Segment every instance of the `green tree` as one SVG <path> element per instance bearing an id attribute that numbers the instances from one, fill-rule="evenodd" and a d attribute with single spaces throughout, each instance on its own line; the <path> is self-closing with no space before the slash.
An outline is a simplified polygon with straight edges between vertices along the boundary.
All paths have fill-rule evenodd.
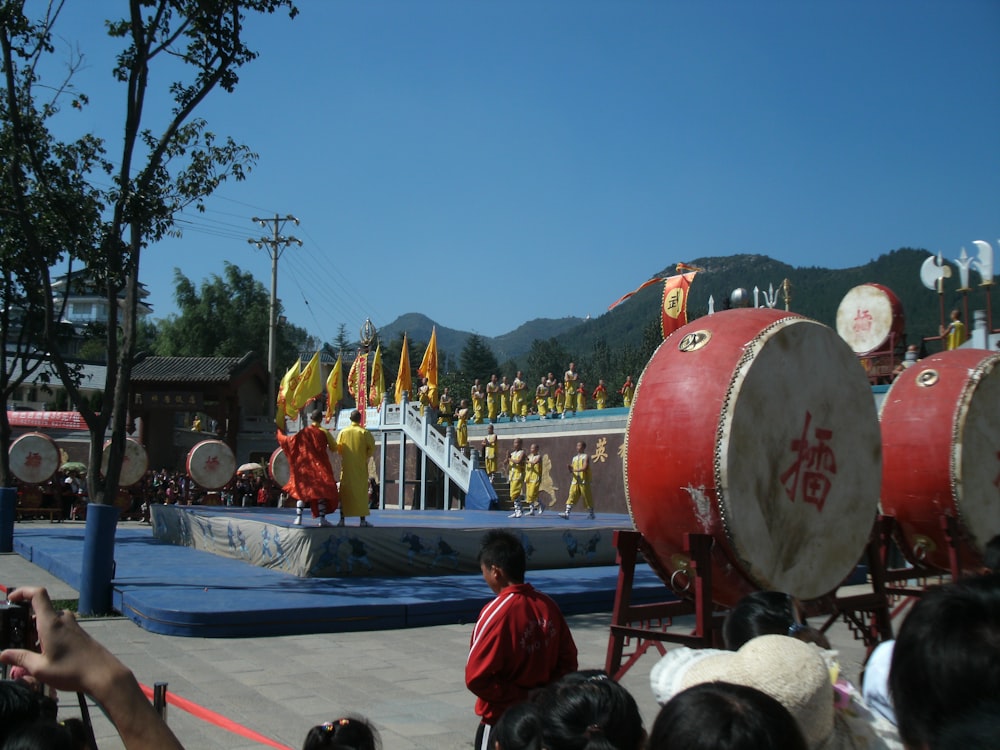
<path id="1" fill-rule="evenodd" d="M 71 142 L 58 142 L 51 129 L 69 132 L 68 122 L 54 120 L 64 102 L 74 109 L 87 106 L 86 96 L 74 92 L 69 81 L 40 82 L 40 61 L 55 50 L 52 39 L 62 3 L 38 3 L 42 18 L 28 18 L 23 0 L 0 0 L 0 52 L 3 56 L 0 137 L 5 226 L 16 226 L 22 246 L 20 256 L 41 259 L 35 264 L 14 263 L 4 268 L 44 307 L 42 348 L 90 430 L 88 489 L 94 502 L 110 502 L 116 495 L 125 449 L 127 402 L 136 347 L 140 255 L 149 244 L 176 232 L 174 216 L 186 206 L 201 204 L 227 177 L 242 179 L 256 155 L 229 139 L 221 142 L 194 113 L 214 90 L 233 91 L 238 82 L 238 70 L 258 56 L 243 40 L 246 13 L 298 12 L 290 0 L 126 0 L 126 17 L 107 21 L 108 34 L 122 45 L 111 75 L 124 86 L 124 115 L 113 163 L 103 158 L 104 142 L 88 133 Z M 65 258 L 86 267 L 89 281 L 107 299 L 106 346 L 108 364 L 105 398 L 93 409 L 83 403 L 71 362 L 58 349 L 57 312 L 51 272 L 54 264 Z M 163 85 L 174 99 L 170 108 L 146 108 L 151 81 L 166 79 Z M 101 472 L 104 440 L 110 426 L 112 437 L 106 465 Z"/>
<path id="2" fill-rule="evenodd" d="M 554 337 L 546 340 L 535 339 L 527 356 L 527 373 L 528 381 L 532 386 L 538 383 L 540 378 L 552 372 L 558 380 L 565 371 L 570 359 L 569 355 L 565 348 Z"/>
<path id="3" fill-rule="evenodd" d="M 475 378 L 479 378 L 484 383 L 489 379 L 490 375 L 499 371 L 499 366 L 496 356 L 479 334 L 472 334 L 467 341 L 461 352 L 459 361 L 463 376 L 469 380 L 470 385 Z"/>

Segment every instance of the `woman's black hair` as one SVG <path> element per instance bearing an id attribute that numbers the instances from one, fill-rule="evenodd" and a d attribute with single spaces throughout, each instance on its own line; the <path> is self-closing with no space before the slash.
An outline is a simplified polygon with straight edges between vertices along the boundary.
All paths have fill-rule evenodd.
<path id="1" fill-rule="evenodd" d="M 721 682 L 699 684 L 679 693 L 664 705 L 654 722 L 647 745 L 647 750 L 807 750 L 807 744 L 800 728 L 791 713 L 776 699 L 752 687 Z"/>
<path id="2" fill-rule="evenodd" d="M 544 750 L 542 714 L 535 703 L 528 701 L 509 707 L 502 715 L 490 734 L 490 739 L 502 750 Z"/>
<path id="3" fill-rule="evenodd" d="M 544 745 L 547 750 L 638 750 L 643 747 L 646 735 L 638 707 L 632 695 L 622 686 L 601 670 L 585 670 L 566 675 L 538 696 L 536 700 L 544 716 Z"/>
<path id="4" fill-rule="evenodd" d="M 723 637 L 726 649 L 736 651 L 747 642 L 759 636 L 768 634 L 789 635 L 791 629 L 796 623 L 794 603 L 788 594 L 775 591 L 757 591 L 743 597 L 726 617 L 723 626 Z"/>
<path id="5" fill-rule="evenodd" d="M 350 716 L 315 726 L 309 730 L 303 745 L 303 750 L 380 750 L 381 742 L 379 734 L 372 724 L 362 717 Z"/>

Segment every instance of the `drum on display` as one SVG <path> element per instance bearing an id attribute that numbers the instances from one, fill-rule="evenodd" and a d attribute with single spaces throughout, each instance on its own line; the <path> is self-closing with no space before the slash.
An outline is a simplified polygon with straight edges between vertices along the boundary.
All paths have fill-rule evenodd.
<path id="1" fill-rule="evenodd" d="M 128 487 L 138 483 L 144 476 L 148 468 L 148 456 L 144 447 L 136 440 L 132 438 L 125 438 L 125 451 L 119 479 L 119 486 Z M 106 474 L 110 456 L 111 441 L 107 441 L 103 447 L 101 466 L 101 474 Z"/>
<path id="2" fill-rule="evenodd" d="M 61 462 L 60 452 L 54 441 L 44 433 L 30 432 L 19 437 L 11 443 L 9 450 L 9 461 L 11 472 L 23 482 L 30 484 L 41 484 L 47 482 L 56 472 Z"/>
<path id="3" fill-rule="evenodd" d="M 881 499 L 883 512 L 896 518 L 899 537 L 896 541 L 910 561 L 949 571 L 950 567 L 948 542 L 942 524 L 942 516 L 951 516 L 958 522 L 960 566 L 966 571 L 979 567 L 984 546 L 1000 529 L 1000 354 L 981 349 L 962 348 L 925 357 L 901 373 L 887 392 L 880 413 L 884 460 Z"/>
<path id="4" fill-rule="evenodd" d="M 269 460 L 268 465 L 272 480 L 280 487 L 284 487 L 290 480 L 290 468 L 287 456 L 282 448 L 278 448 L 272 454 Z"/>
<path id="5" fill-rule="evenodd" d="M 853 352 L 831 328 L 803 317 L 769 309 L 743 309 L 720 312 L 688 323 L 660 344 L 638 381 L 626 431 L 624 472 L 626 499 L 633 522 L 649 547 L 649 564 L 672 589 L 683 594 L 690 584 L 690 561 L 684 554 L 686 533 L 712 535 L 713 600 L 727 607 L 756 589 L 780 590 L 808 601 L 835 590 L 853 570 L 865 550 L 877 513 L 881 466 L 879 423 L 868 381 Z"/>
<path id="6" fill-rule="evenodd" d="M 890 289 L 879 284 L 865 283 L 850 289 L 841 301 L 836 313 L 836 330 L 856 354 L 861 355 L 884 350 L 902 342 L 905 331 L 905 318 L 900 300 Z"/>
<path id="7" fill-rule="evenodd" d="M 188 453 L 186 465 L 188 474 L 193 478 L 198 485 L 205 489 L 220 489 L 230 481 L 235 473 L 236 463 L 234 454 L 227 444 L 219 440 L 205 440 L 192 447 Z"/>

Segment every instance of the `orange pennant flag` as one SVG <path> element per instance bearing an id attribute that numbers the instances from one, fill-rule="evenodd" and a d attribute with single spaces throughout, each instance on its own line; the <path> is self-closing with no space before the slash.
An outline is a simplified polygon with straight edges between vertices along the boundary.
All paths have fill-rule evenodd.
<path id="1" fill-rule="evenodd" d="M 412 378 L 409 358 L 407 338 L 406 334 L 404 333 L 399 369 L 395 386 L 395 403 L 402 403 L 402 393 L 412 393 Z"/>
<path id="2" fill-rule="evenodd" d="M 418 376 L 427 378 L 429 386 L 436 388 L 438 384 L 438 350 L 436 336 L 436 326 L 432 328 L 432 333 L 418 370 Z"/>
<path id="3" fill-rule="evenodd" d="M 295 386 L 291 405 L 293 409 L 293 415 L 317 398 L 322 391 L 322 383 L 320 371 L 319 352 L 316 352 L 303 369 Z"/>
<path id="4" fill-rule="evenodd" d="M 275 418 L 276 425 L 282 430 L 285 428 L 284 419 L 287 414 L 286 405 L 290 392 L 299 376 L 300 364 L 298 359 L 294 364 L 285 374 L 281 379 L 278 391 Z"/>
<path id="5" fill-rule="evenodd" d="M 608 307 L 608 311 L 612 310 L 616 306 L 625 301 L 639 292 L 649 286 L 663 280 L 663 277 L 658 276 L 650 279 L 631 292 L 624 295 L 614 302 Z"/>
<path id="6" fill-rule="evenodd" d="M 332 370 L 326 381 L 327 405 L 324 417 L 327 423 L 333 418 L 337 405 L 343 399 L 343 385 L 342 358 L 338 353 L 338 357 Z"/>
<path id="7" fill-rule="evenodd" d="M 665 281 L 662 301 L 661 314 L 662 333 L 665 338 L 687 323 L 687 312 L 688 294 L 691 283 L 697 272 L 693 271 L 688 273 L 669 277 Z"/>

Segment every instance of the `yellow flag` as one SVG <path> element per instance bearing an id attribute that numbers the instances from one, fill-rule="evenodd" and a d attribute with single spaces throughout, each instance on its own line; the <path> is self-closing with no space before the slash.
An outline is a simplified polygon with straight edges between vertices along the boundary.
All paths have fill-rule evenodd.
<path id="1" fill-rule="evenodd" d="M 374 355 L 371 372 L 368 403 L 377 407 L 381 405 L 382 399 L 385 392 L 385 383 L 380 344 L 379 344 Z"/>
<path id="2" fill-rule="evenodd" d="M 327 400 L 327 406 L 324 419 L 328 422 L 332 419 L 337 405 L 343 399 L 343 385 L 342 362 L 341 356 L 339 354 L 336 362 L 326 382 Z"/>
<path id="3" fill-rule="evenodd" d="M 286 401 L 288 400 L 289 392 L 299 375 L 300 364 L 297 359 L 293 366 L 285 373 L 280 382 L 277 397 L 277 406 L 275 414 L 275 420 L 278 428 L 285 429 L 284 420 L 286 414 Z"/>
<path id="4" fill-rule="evenodd" d="M 291 405 L 293 415 L 313 401 L 322 392 L 322 384 L 320 372 L 319 353 L 317 351 L 302 370 L 295 387 Z"/>
<path id="5" fill-rule="evenodd" d="M 435 389 L 438 384 L 438 351 L 436 337 L 436 326 L 432 329 L 432 333 L 418 370 L 418 376 L 428 378 L 428 385 Z"/>
<path id="6" fill-rule="evenodd" d="M 409 359 L 407 338 L 404 332 L 399 369 L 395 387 L 395 403 L 400 404 L 402 399 L 403 392 L 412 393 L 412 377 Z"/>

